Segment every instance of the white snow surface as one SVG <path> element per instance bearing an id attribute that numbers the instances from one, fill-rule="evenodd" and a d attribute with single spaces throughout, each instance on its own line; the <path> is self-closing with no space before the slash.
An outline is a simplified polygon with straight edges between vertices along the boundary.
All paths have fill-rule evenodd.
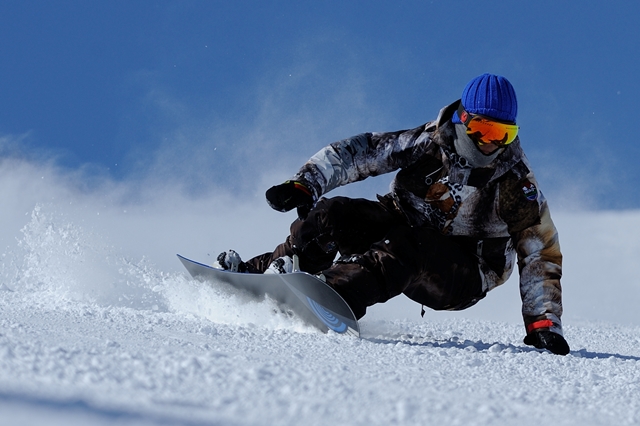
<path id="1" fill-rule="evenodd" d="M 256 301 L 241 293 L 230 293 L 191 279 L 175 257 L 174 249 L 158 242 L 174 238 L 170 226 L 156 214 L 147 222 L 139 219 L 145 212 L 130 211 L 110 221 L 88 213 L 72 214 L 51 205 L 39 205 L 22 217 L 22 229 L 4 251 L 0 282 L 0 424 L 5 425 L 403 425 L 640 425 L 640 320 L 637 314 L 640 290 L 637 255 L 640 244 L 640 212 L 566 213 L 555 215 L 565 255 L 564 330 L 572 351 L 565 358 L 524 345 L 516 276 L 470 310 L 457 313 L 429 312 L 421 319 L 420 306 L 402 297 L 372 308 L 361 321 L 362 338 L 320 332 L 282 314 L 270 300 Z M 175 251 L 205 263 L 228 246 L 234 226 L 218 239 L 226 246 L 202 248 L 207 236 L 192 232 L 175 243 Z M 131 229 L 143 228 L 155 223 L 153 238 L 139 238 Z M 270 232 L 284 236 L 290 216 L 275 224 Z M 240 220 L 232 212 L 220 221 L 227 224 Z M 243 256 L 256 255 L 268 247 L 254 248 Z M 187 220 L 181 231 L 197 223 Z M 243 248 L 252 247 L 251 241 L 242 241 Z"/>

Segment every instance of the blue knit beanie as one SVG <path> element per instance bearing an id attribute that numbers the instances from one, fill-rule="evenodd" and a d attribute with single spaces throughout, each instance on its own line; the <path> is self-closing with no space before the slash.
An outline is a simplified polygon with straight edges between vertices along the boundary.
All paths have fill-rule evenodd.
<path id="1" fill-rule="evenodd" d="M 462 104 L 466 111 L 473 114 L 479 114 L 502 121 L 516 122 L 517 112 L 517 100 L 514 88 L 508 80 L 502 76 L 486 73 L 471 80 L 464 89 L 461 98 Z M 456 111 L 452 121 L 455 123 L 461 123 Z"/>

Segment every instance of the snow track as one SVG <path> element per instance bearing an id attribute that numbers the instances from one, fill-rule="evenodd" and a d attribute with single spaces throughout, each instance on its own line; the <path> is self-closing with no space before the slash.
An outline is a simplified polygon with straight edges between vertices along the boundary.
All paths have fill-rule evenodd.
<path id="1" fill-rule="evenodd" d="M 593 340 L 593 327 L 572 327 L 567 331 L 574 350 L 566 358 L 540 352 L 522 344 L 520 326 L 458 319 L 437 322 L 363 321 L 363 339 L 333 334 L 324 335 L 291 322 L 290 327 L 252 324 L 223 324 L 182 312 L 159 312 L 70 302 L 47 306 L 15 292 L 3 291 L 0 304 L 0 411 L 17 421 L 24 417 L 37 424 L 82 424 L 89 419 L 95 424 L 225 424 L 251 425 L 338 424 L 532 424 L 553 420 L 553 424 L 637 424 L 640 420 L 640 361 L 638 329 L 598 324 L 599 342 Z"/>

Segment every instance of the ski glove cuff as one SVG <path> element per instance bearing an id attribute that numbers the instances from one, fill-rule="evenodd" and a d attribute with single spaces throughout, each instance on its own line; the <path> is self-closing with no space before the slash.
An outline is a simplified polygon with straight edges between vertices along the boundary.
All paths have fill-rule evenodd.
<path id="1" fill-rule="evenodd" d="M 269 205 L 274 209 L 278 211 L 285 212 L 297 208 L 299 218 L 305 219 L 313 206 L 315 201 L 311 191 L 307 186 L 300 182 L 294 181 L 287 181 L 282 184 L 271 187 L 266 192 L 266 198 Z"/>
<path id="2" fill-rule="evenodd" d="M 552 332 L 547 329 L 538 329 L 531 332 L 525 337 L 524 342 L 525 344 L 533 346 L 539 349 L 546 349 L 555 354 L 560 355 L 566 355 L 571 351 L 568 344 L 562 335 Z"/>

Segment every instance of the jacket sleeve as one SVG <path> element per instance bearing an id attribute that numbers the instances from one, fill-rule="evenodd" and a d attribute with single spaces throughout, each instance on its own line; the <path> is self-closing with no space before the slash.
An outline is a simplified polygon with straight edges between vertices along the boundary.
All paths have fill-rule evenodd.
<path id="1" fill-rule="evenodd" d="M 312 190 L 316 199 L 334 189 L 338 187 L 374 176 L 390 172 L 409 165 L 411 161 L 424 152 L 426 148 L 431 142 L 430 133 L 425 131 L 426 125 L 414 129 L 395 132 L 381 133 L 364 133 L 350 138 L 335 142 L 323 148 L 310 158 L 307 162 L 292 179 L 306 183 Z"/>
<path id="2" fill-rule="evenodd" d="M 538 196 L 539 208 L 539 223 L 528 227 L 512 235 L 517 254 L 520 278 L 520 290 L 522 301 L 522 313 L 527 333 L 539 328 L 548 328 L 552 331 L 562 335 L 561 315 L 563 311 L 562 302 L 562 292 L 560 280 L 562 273 L 562 257 L 557 230 L 551 218 L 548 206 L 541 192 Z"/>

